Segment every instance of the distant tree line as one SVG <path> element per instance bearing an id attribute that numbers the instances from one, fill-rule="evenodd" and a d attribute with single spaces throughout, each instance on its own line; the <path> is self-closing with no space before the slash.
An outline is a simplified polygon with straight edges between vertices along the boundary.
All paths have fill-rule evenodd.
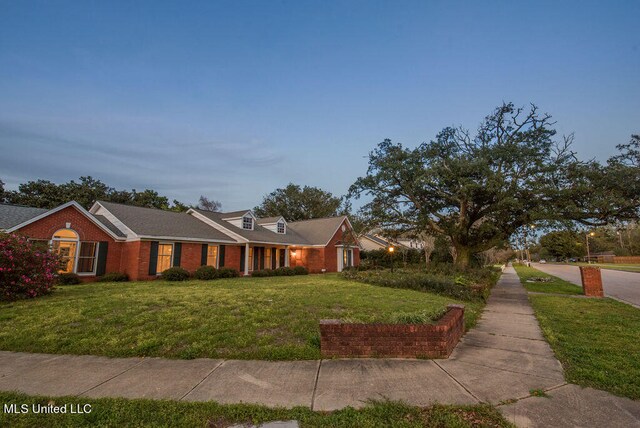
<path id="1" fill-rule="evenodd" d="M 135 189 L 129 190 L 119 190 L 109 186 L 101 181 L 90 176 L 80 177 L 79 181 L 72 180 L 66 183 L 57 184 L 50 181 L 41 179 L 20 184 L 17 191 L 4 190 L 4 183 L 0 180 L 0 202 L 50 209 L 70 201 L 74 200 L 87 209 L 97 200 L 179 212 L 187 210 L 193 206 L 174 200 L 170 201 L 168 197 L 160 195 L 157 191 L 149 189 L 139 191 Z M 222 208 L 220 202 L 209 199 L 205 196 L 201 196 L 198 203 L 195 207 L 211 211 L 218 211 Z"/>

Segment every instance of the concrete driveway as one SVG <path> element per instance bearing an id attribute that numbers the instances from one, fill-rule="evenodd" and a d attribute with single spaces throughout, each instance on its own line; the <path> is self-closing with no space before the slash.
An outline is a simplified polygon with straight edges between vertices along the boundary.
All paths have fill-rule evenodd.
<path id="1" fill-rule="evenodd" d="M 601 269 L 605 295 L 612 297 L 640 308 L 640 273 L 628 272 L 605 269 Z M 532 263 L 532 267 L 570 282 L 581 285 L 581 280 L 579 267 L 570 265 L 554 264 L 546 264 Z"/>

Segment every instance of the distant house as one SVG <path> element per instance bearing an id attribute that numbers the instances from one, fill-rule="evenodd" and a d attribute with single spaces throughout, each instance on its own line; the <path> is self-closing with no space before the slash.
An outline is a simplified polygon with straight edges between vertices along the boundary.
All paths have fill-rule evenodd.
<path id="1" fill-rule="evenodd" d="M 257 218 L 251 210 L 222 213 L 192 209 L 183 213 L 98 201 L 88 211 L 73 201 L 50 210 L 4 204 L 0 204 L 0 230 L 25 235 L 31 240 L 41 243 L 62 256 L 65 261 L 63 272 L 74 272 L 88 280 L 109 272 L 124 272 L 133 280 L 151 279 L 170 267 L 179 266 L 193 272 L 202 265 L 234 268 L 246 276 L 256 270 L 303 266 L 313 273 L 342 271 L 346 267 L 359 265 L 360 246 L 347 217 L 341 216 L 288 223 L 283 217 Z"/>
<path id="2" fill-rule="evenodd" d="M 418 249 L 420 250 L 424 248 L 424 243 L 423 241 L 405 236 L 401 236 L 396 240 L 392 240 L 374 232 L 369 232 L 371 233 L 362 234 L 358 237 L 362 250 L 367 251 L 374 250 L 385 249 L 391 246 L 398 247 L 401 249 Z"/>

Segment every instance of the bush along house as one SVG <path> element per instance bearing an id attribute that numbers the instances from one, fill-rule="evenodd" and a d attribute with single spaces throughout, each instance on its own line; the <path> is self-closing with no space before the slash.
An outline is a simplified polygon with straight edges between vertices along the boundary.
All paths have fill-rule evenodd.
<path id="1" fill-rule="evenodd" d="M 234 268 L 244 275 L 250 275 L 252 271 L 286 267 L 305 266 L 311 273 L 340 272 L 345 268 L 359 265 L 360 248 L 347 216 L 340 216 L 287 223 L 284 217 L 257 218 L 251 210 L 222 213 L 192 209 L 182 213 L 97 201 L 88 211 L 74 201 L 49 210 L 0 203 L 0 231 L 21 234 L 59 254 L 64 262 L 61 272 L 74 272 L 87 282 L 106 273 L 116 272 L 127 274 L 131 280 L 151 280 L 168 268 L 179 266 L 191 272 L 204 265 Z"/>

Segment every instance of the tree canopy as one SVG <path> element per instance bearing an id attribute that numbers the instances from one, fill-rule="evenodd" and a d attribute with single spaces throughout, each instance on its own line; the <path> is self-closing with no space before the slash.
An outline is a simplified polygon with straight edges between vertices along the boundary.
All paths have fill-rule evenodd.
<path id="1" fill-rule="evenodd" d="M 331 193 L 316 187 L 306 186 L 302 187 L 293 183 L 289 183 L 285 188 L 279 188 L 265 196 L 260 205 L 254 208 L 254 211 L 258 217 L 266 217 L 282 215 L 288 221 L 295 221 L 326 217 L 337 215 L 341 212 L 342 198 L 335 196 Z"/>
<path id="2" fill-rule="evenodd" d="M 631 150 L 623 148 L 620 161 L 613 157 L 605 167 L 594 161 L 579 162 L 571 148 L 572 136 L 557 140 L 550 114 L 541 114 L 535 104 L 524 110 L 509 103 L 496 108 L 481 124 L 474 136 L 464 128 L 445 127 L 433 141 L 423 143 L 415 148 L 407 148 L 388 139 L 379 144 L 369 155 L 369 165 L 366 176 L 361 177 L 350 187 L 350 195 L 357 198 L 365 194 L 372 199 L 363 208 L 364 213 L 382 227 L 395 227 L 415 232 L 447 237 L 453 249 L 456 264 L 463 267 L 469 264 L 471 256 L 506 242 L 515 231 L 528 224 L 539 221 L 557 221 L 606 222 L 613 218 L 638 215 L 638 195 L 607 175 L 615 171 L 617 180 L 636 178 L 631 188 L 638 189 L 638 168 L 628 164 L 633 155 Z M 587 187 L 598 185 L 597 192 L 589 193 Z"/>
<path id="3" fill-rule="evenodd" d="M 8 203 L 25 205 L 34 207 L 50 209 L 70 201 L 74 200 L 87 209 L 97 200 L 101 200 L 118 203 L 166 210 L 181 211 L 186 211 L 190 207 L 174 199 L 171 204 L 167 197 L 159 195 L 156 191 L 148 189 L 142 191 L 130 190 L 117 190 L 90 176 L 80 177 L 79 182 L 72 180 L 68 183 L 56 184 L 47 180 L 30 181 L 19 185 L 18 191 L 4 191 L 3 200 Z"/>

